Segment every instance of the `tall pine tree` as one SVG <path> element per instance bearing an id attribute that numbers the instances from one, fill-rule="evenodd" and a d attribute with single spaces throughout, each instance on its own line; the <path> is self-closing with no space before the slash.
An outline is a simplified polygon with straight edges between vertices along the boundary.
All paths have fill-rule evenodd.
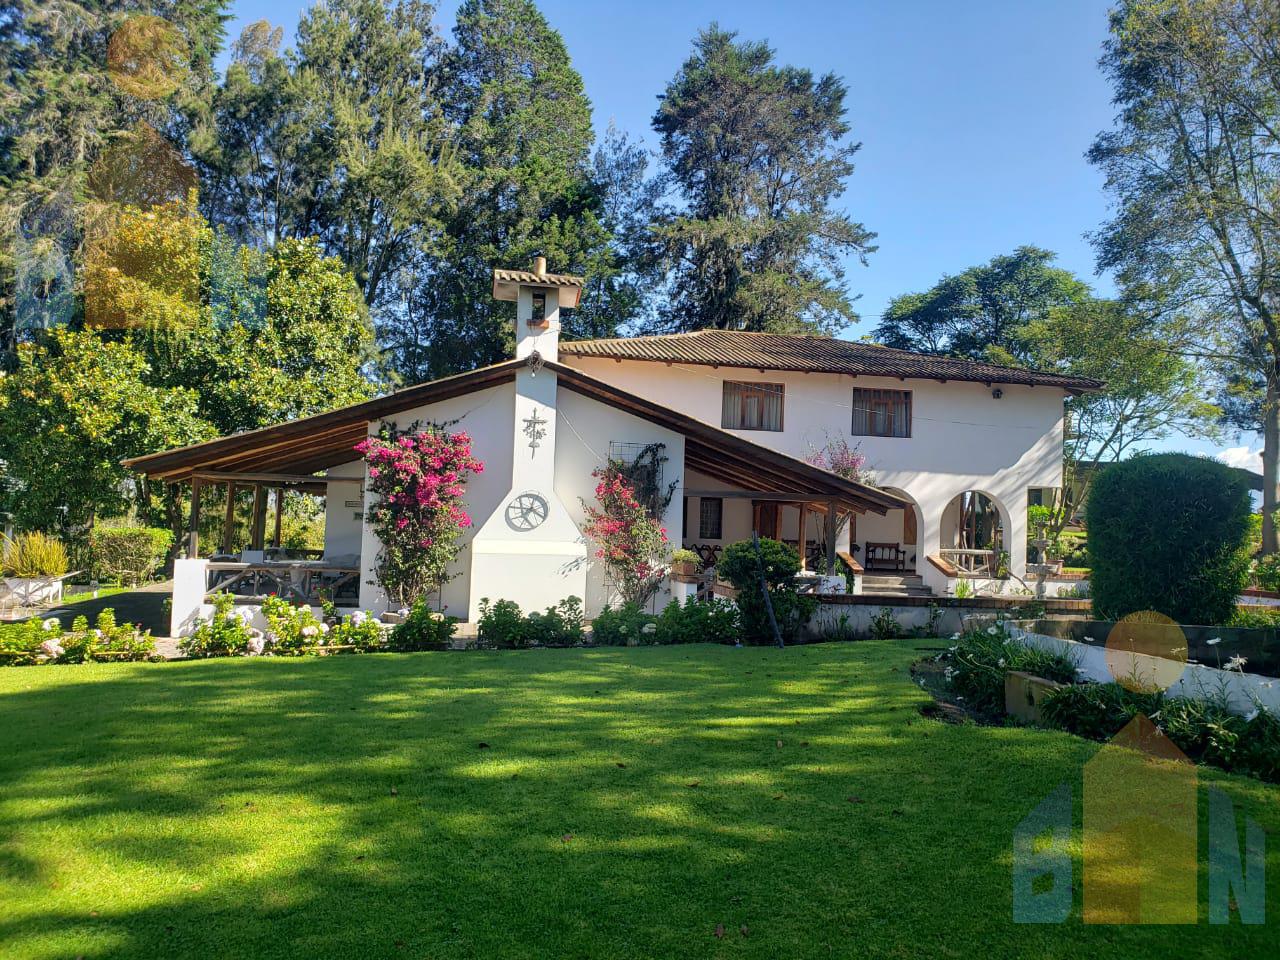
<path id="1" fill-rule="evenodd" d="M 494 266 L 524 267 L 536 255 L 545 255 L 553 270 L 599 276 L 613 269 L 608 233 L 601 221 L 601 199 L 590 170 L 593 139 L 590 104 L 562 40 L 530 0 L 467 0 L 459 10 L 447 70 L 446 101 L 451 119 L 457 125 L 463 174 L 461 200 L 446 224 L 441 256 L 429 280 L 414 290 L 400 341 L 391 345 L 406 376 L 437 376 L 509 357 L 512 305 L 492 302 L 489 273 Z M 584 301 L 583 309 L 567 318 L 566 337 L 577 335 L 575 324 L 592 316 L 593 304 Z"/>
<path id="2" fill-rule="evenodd" d="M 844 283 L 843 257 L 868 255 L 875 235 L 835 208 L 859 145 L 847 142 L 846 87 L 838 77 L 774 63 L 774 51 L 764 42 L 737 41 L 736 35 L 713 25 L 697 36 L 692 54 L 663 93 L 652 125 L 660 136 L 668 176 L 683 205 L 657 225 L 672 275 L 674 295 L 661 318 L 661 330 L 688 330 L 708 328 L 830 333 L 857 318 Z"/>

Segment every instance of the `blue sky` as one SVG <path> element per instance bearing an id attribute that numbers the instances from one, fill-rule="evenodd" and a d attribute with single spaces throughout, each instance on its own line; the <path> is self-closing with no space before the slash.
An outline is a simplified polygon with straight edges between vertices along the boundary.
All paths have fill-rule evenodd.
<path id="1" fill-rule="evenodd" d="M 750 39 L 768 39 L 783 61 L 845 78 L 852 138 L 863 143 L 842 204 L 878 236 L 879 249 L 865 268 L 853 261 L 848 276 L 863 320 L 843 334 L 853 338 L 868 334 L 891 297 L 927 288 L 940 278 L 1027 243 L 1055 250 L 1062 266 L 1075 272 L 1104 294 L 1113 289 L 1108 277 L 1095 276 L 1093 254 L 1086 237 L 1108 214 L 1101 176 L 1082 157 L 1095 134 L 1111 122 L 1110 92 L 1096 65 L 1107 30 L 1107 0 L 986 0 L 963 3 L 922 0 L 856 2 L 716 3 L 701 0 L 595 3 L 540 0 L 539 7 L 562 34 L 591 99 L 598 133 L 611 122 L 656 147 L 649 124 L 657 96 L 684 60 L 696 31 L 714 20 Z M 228 28 L 229 39 L 251 22 L 265 17 L 291 34 L 306 3 L 239 0 Z M 1182 437 L 1161 446 L 1210 453 L 1218 448 L 1197 440 Z M 443 2 L 438 16 L 442 30 L 451 30 L 457 3 Z M 1228 459 L 1247 456 L 1250 437 Z"/>

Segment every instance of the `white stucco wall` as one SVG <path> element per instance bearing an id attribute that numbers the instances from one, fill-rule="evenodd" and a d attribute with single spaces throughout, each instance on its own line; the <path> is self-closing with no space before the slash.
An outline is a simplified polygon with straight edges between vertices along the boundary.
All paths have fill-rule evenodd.
<path id="1" fill-rule="evenodd" d="M 473 454 L 485 464 L 485 471 L 468 479 L 465 499 L 468 511 L 476 524 L 483 523 L 509 490 L 511 478 L 514 386 L 506 384 L 410 410 L 396 415 L 392 420 L 399 428 L 406 428 L 414 422 L 446 424 L 451 431 L 467 431 L 472 439 Z M 463 548 L 453 570 L 454 575 L 442 590 L 441 597 L 444 613 L 466 619 L 470 594 L 470 542 L 475 527 L 463 534 Z M 362 568 L 360 606 L 380 613 L 387 608 L 386 598 L 375 583 L 374 568 L 380 545 L 366 522 L 362 529 L 361 563 Z M 369 424 L 369 435 L 377 435 L 380 422 Z"/>
<path id="2" fill-rule="evenodd" d="M 341 557 L 360 554 L 362 545 L 362 527 L 364 464 L 360 459 L 328 469 L 325 474 L 328 479 L 325 501 L 325 526 L 324 549 L 326 558 Z"/>
<path id="3" fill-rule="evenodd" d="M 444 612 L 465 619 L 472 615 L 481 596 L 492 600 L 518 598 L 517 582 L 529 569 L 518 565 L 501 573 L 485 573 L 486 582 L 474 582 L 471 543 L 479 527 L 504 506 L 511 492 L 514 429 L 514 386 L 510 384 L 410 410 L 393 418 L 402 429 L 415 421 L 445 423 L 451 431 L 466 430 L 472 437 L 474 455 L 485 463 L 485 472 L 468 480 L 465 501 L 476 525 L 462 535 L 463 546 L 451 579 L 441 591 Z M 683 478 L 685 445 L 681 435 L 561 387 L 557 392 L 557 426 L 554 443 L 555 457 L 554 491 L 579 529 L 585 518 L 583 501 L 594 502 L 595 479 L 590 474 L 607 459 L 610 442 L 665 444 L 668 461 L 663 470 L 668 482 Z M 361 607 L 379 612 L 387 608 L 386 600 L 374 583 L 374 564 L 380 546 L 367 524 L 363 527 Z M 594 557 L 594 547 L 579 536 L 586 552 L 586 596 L 582 598 L 588 617 L 594 616 L 608 602 L 603 566 Z M 682 534 L 681 493 L 678 487 L 663 520 L 671 540 L 678 546 Z M 556 602 L 559 597 L 547 596 L 538 600 L 539 609 Z M 664 592 L 653 601 L 658 610 L 670 597 Z M 372 422 L 369 433 L 375 434 L 380 424 Z"/>
<path id="4" fill-rule="evenodd" d="M 1026 507 L 1028 488 L 1061 486 L 1063 393 L 1056 388 L 1001 385 L 1002 398 L 993 399 L 992 388 L 980 383 L 797 373 L 579 357 L 565 354 L 561 360 L 605 381 L 720 426 L 723 380 L 785 384 L 784 431 L 730 431 L 799 458 L 837 436 L 859 445 L 880 486 L 895 488 L 910 496 L 920 507 L 917 570 L 941 593 L 942 576 L 923 559 L 941 547 L 943 510 L 952 499 L 966 490 L 978 490 L 993 498 L 1004 512 L 1006 544 L 1014 572 L 1025 573 Z M 912 392 L 912 436 L 908 438 L 852 437 L 852 392 L 853 388 L 907 390 Z M 901 534 L 901 513 L 893 512 L 889 518 L 858 517 L 858 541 L 892 539 L 893 527 Z"/>

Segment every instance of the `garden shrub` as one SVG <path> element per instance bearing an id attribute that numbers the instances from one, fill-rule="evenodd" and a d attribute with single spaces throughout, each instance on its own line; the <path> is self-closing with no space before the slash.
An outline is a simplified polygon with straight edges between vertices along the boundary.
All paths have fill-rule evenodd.
<path id="1" fill-rule="evenodd" d="M 113 609 L 107 608 L 100 612 L 92 629 L 84 616 L 77 617 L 69 631 L 64 631 L 58 619 L 33 620 L 12 624 L 0 624 L 0 665 L 28 665 L 44 663 L 82 663 L 96 660 L 113 661 L 143 661 L 155 655 L 154 642 L 149 633 L 140 630 L 133 624 L 117 624 Z"/>
<path id="2" fill-rule="evenodd" d="M 1094 609 L 1102 619 L 1119 619 L 1136 611 L 1155 610 L 1183 624 L 1224 624 L 1230 619 L 1237 597 L 1246 584 L 1249 563 L 1247 549 L 1251 503 L 1248 490 L 1235 471 L 1216 461 L 1182 454 L 1141 455 L 1105 468 L 1095 480 L 1088 503 L 1089 548 Z"/>
<path id="3" fill-rule="evenodd" d="M 280 655 L 301 655 L 309 648 L 324 644 L 330 627 L 318 620 L 307 603 L 293 603 L 277 596 L 270 596 L 262 601 L 261 610 L 268 623 L 267 640 L 271 652 Z"/>
<path id="4" fill-rule="evenodd" d="M 1237 607 L 1233 613 L 1227 625 L 1234 628 L 1257 629 L 1265 629 L 1274 630 L 1280 627 L 1280 608 L 1269 608 L 1263 607 L 1244 609 Z"/>
<path id="5" fill-rule="evenodd" d="M 597 644 L 619 646 L 656 643 L 657 625 L 657 617 L 643 611 L 639 604 L 632 602 L 626 602 L 616 609 L 608 608 L 600 612 L 592 622 L 593 639 Z"/>
<path id="6" fill-rule="evenodd" d="M 212 599 L 214 610 L 210 618 L 198 620 L 191 634 L 179 640 L 179 648 L 187 656 L 193 658 L 205 658 L 242 655 L 249 652 L 251 641 L 255 640 L 255 635 L 242 615 L 234 610 L 235 598 L 232 594 L 223 592 L 214 595 Z"/>
<path id="7" fill-rule="evenodd" d="M 1136 692 L 1116 683 L 1099 684 L 1089 683 L 1067 686 L 1049 693 L 1041 703 L 1042 717 L 1047 724 L 1090 739 L 1107 741 L 1139 714 L 1150 717 L 1161 709 L 1164 699 L 1160 692 Z"/>
<path id="8" fill-rule="evenodd" d="M 1273 592 L 1280 591 L 1280 553 L 1275 553 L 1258 558 L 1255 562 L 1253 568 L 1253 578 L 1260 589 Z"/>
<path id="9" fill-rule="evenodd" d="M 987 715 L 1003 715 L 1005 702 L 1005 675 L 1011 671 L 1025 672 L 1061 683 L 1070 683 L 1075 679 L 1076 665 L 1070 658 L 1026 645 L 1012 638 L 1003 624 L 995 624 L 977 628 L 952 636 L 953 646 L 949 648 L 944 675 L 949 687 L 968 708 Z"/>
<path id="10" fill-rule="evenodd" d="M 583 639 L 584 625 L 581 598 L 570 596 L 560 603 L 547 608 L 545 612 L 532 612 L 525 617 L 516 602 L 501 599 L 492 603 L 486 598 L 482 598 L 479 608 L 480 614 L 477 624 L 480 639 L 486 643 L 498 646 L 522 647 L 577 644 Z"/>
<path id="11" fill-rule="evenodd" d="M 69 566 L 66 550 L 59 540 L 33 530 L 5 540 L 3 548 L 3 571 L 6 576 L 28 579 L 60 576 L 68 572 Z"/>
<path id="12" fill-rule="evenodd" d="M 761 588 L 761 573 L 764 578 L 779 631 L 786 642 L 792 642 L 808 622 L 817 604 L 815 597 L 798 593 L 795 577 L 800 569 L 800 559 L 797 551 L 775 540 L 760 538 L 758 554 L 754 542 L 744 541 L 730 545 L 725 549 L 717 566 L 718 574 L 731 583 L 738 592 L 737 599 L 744 639 L 748 642 L 766 644 L 775 642 Z"/>
<path id="13" fill-rule="evenodd" d="M 173 531 L 152 527 L 96 527 L 89 535 L 89 560 L 91 577 L 100 582 L 112 582 L 127 586 L 134 586 L 150 578 L 162 564 L 174 540 Z"/>
<path id="14" fill-rule="evenodd" d="M 654 642 L 664 645 L 694 643 L 734 644 L 741 637 L 741 631 L 737 606 L 732 602 L 717 598 L 706 601 L 691 600 L 683 605 L 677 600 L 670 601 L 656 619 L 653 635 Z"/>
<path id="15" fill-rule="evenodd" d="M 402 652 L 409 652 L 435 649 L 447 643 L 456 631 L 456 620 L 432 609 L 425 598 L 419 598 L 411 607 L 402 622 L 395 624 L 386 640 L 389 649 Z"/>
<path id="16" fill-rule="evenodd" d="M 1159 692 L 1136 692 L 1117 683 L 1071 685 L 1049 693 L 1042 702 L 1042 714 L 1047 724 L 1095 741 L 1109 741 L 1139 713 L 1147 717 L 1190 759 L 1272 782 L 1280 782 L 1280 717 L 1263 709 L 1256 709 L 1246 718 L 1232 712 L 1222 700 L 1167 697 Z"/>
<path id="17" fill-rule="evenodd" d="M 329 646 L 349 646 L 359 653 L 389 647 L 388 638 L 391 628 L 366 611 L 354 611 L 346 618 L 341 620 L 330 628 L 327 638 Z"/>

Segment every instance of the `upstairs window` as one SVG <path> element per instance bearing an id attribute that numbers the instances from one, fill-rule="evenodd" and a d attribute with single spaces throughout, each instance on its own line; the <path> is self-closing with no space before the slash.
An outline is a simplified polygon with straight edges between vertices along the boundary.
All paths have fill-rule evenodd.
<path id="1" fill-rule="evenodd" d="M 911 434 L 912 406 L 912 396 L 911 391 L 863 389 L 854 388 L 853 395 L 852 433 L 855 436 L 890 437 L 909 438 Z"/>
<path id="2" fill-rule="evenodd" d="M 728 429 L 755 430 L 781 432 L 783 428 L 784 384 L 725 381 L 723 385 L 722 427 Z"/>
<path id="3" fill-rule="evenodd" d="M 722 526 L 723 500 L 719 498 L 704 498 L 700 498 L 699 511 L 699 538 L 705 540 L 722 540 Z"/>

